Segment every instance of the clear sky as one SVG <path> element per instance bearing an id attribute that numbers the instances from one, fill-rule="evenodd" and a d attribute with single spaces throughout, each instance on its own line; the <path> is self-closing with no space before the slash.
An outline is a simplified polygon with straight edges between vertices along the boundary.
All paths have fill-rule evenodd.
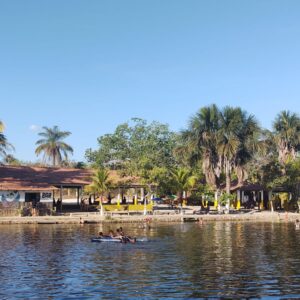
<path id="1" fill-rule="evenodd" d="M 58 125 L 61 129 L 71 131 L 72 135 L 67 141 L 75 150 L 73 160 L 83 160 L 85 148 L 96 148 L 96 137 L 113 131 L 117 125 L 135 116 L 168 124 L 173 131 L 184 128 L 191 115 L 204 105 L 215 103 L 221 107 L 226 105 L 240 106 L 257 117 L 264 127 L 270 128 L 273 119 L 280 110 L 287 109 L 299 113 L 300 81 L 300 1 L 252 0 L 221 1 L 181 0 L 106 0 L 53 0 L 49 1 L 31 0 L 0 1 L 0 119 L 7 125 L 6 136 L 16 149 L 15 156 L 23 160 L 36 160 L 34 153 L 38 127 Z"/>

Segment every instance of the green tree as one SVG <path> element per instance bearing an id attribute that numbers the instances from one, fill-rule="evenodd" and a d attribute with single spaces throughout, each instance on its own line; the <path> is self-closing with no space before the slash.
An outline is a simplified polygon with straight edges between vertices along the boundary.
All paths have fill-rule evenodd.
<path id="1" fill-rule="evenodd" d="M 196 176 L 192 175 L 190 170 L 184 168 L 180 168 L 172 171 L 171 170 L 171 175 L 174 191 L 176 191 L 180 203 L 182 203 L 183 196 L 183 192 L 187 192 L 196 185 L 196 180 L 197 180 Z"/>
<path id="2" fill-rule="evenodd" d="M 281 111 L 277 116 L 275 120 L 273 125 L 274 133 L 274 137 L 277 148 L 278 154 L 278 159 L 279 163 L 283 166 L 292 160 L 295 160 L 297 152 L 300 150 L 300 119 L 298 115 L 294 113 L 287 111 Z"/>
<path id="3" fill-rule="evenodd" d="M 190 153 L 193 160 L 193 165 L 198 165 L 194 162 L 202 160 L 202 171 L 205 177 L 207 183 L 217 189 L 222 179 L 222 173 L 224 173 L 226 180 L 226 192 L 230 193 L 231 177 L 234 172 L 241 184 L 247 177 L 246 166 L 256 152 L 258 145 L 258 138 L 260 133 L 260 129 L 257 122 L 253 116 L 246 113 L 239 108 L 226 107 L 221 110 L 215 105 L 201 108 L 191 119 L 187 130 L 182 133 L 182 138 L 186 146 L 178 149 L 184 153 Z"/>
<path id="4" fill-rule="evenodd" d="M 103 204 L 102 206 L 104 193 L 106 193 L 112 186 L 111 182 L 109 179 L 109 171 L 103 168 L 102 168 L 95 171 L 91 179 L 92 179 L 92 183 L 86 187 L 86 192 L 95 194 L 98 196 L 100 196 L 100 200 L 101 214 L 103 214 Z"/>
<path id="5" fill-rule="evenodd" d="M 73 154 L 73 150 L 71 146 L 62 141 L 69 136 L 72 132 L 64 131 L 60 131 L 57 125 L 52 128 L 44 127 L 43 128 L 44 131 L 37 134 L 43 139 L 38 140 L 36 143 L 38 146 L 35 151 L 37 156 L 44 152 L 44 158 L 43 156 L 44 161 L 51 161 L 52 165 L 55 166 L 60 165 L 63 160 L 68 158 L 68 153 Z"/>
<path id="6" fill-rule="evenodd" d="M 159 172 L 164 175 L 164 170 L 173 167 L 176 163 L 173 153 L 176 143 L 176 135 L 170 131 L 167 125 L 156 122 L 148 123 L 142 119 L 134 118 L 129 122 L 119 125 L 113 133 L 104 135 L 98 138 L 99 149 L 95 151 L 88 149 L 86 155 L 88 162 L 97 167 L 106 167 L 110 169 L 117 169 L 123 175 L 139 176 L 145 184 L 159 183 L 154 181 L 161 178 Z"/>
<path id="7" fill-rule="evenodd" d="M 4 163 L 8 165 L 18 166 L 23 164 L 22 163 L 21 161 L 20 161 L 12 155 L 10 154 L 8 154 L 4 159 Z"/>
<path id="8" fill-rule="evenodd" d="M 220 177 L 221 169 L 220 163 L 217 151 L 217 146 L 218 132 L 220 127 L 219 122 L 220 116 L 220 112 L 217 106 L 213 104 L 213 105 L 201 108 L 191 119 L 188 126 L 188 129 L 182 132 L 183 147 L 179 150 L 184 153 L 189 153 L 192 160 L 193 164 L 201 159 L 202 163 L 202 170 L 208 184 L 216 188 L 218 187 L 218 178 Z"/>
<path id="9" fill-rule="evenodd" d="M 0 123 L 0 156 L 4 158 L 5 159 L 8 154 L 6 153 L 9 151 L 13 150 L 14 148 L 7 140 L 7 139 L 4 133 L 5 127 L 4 123 L 1 120 Z"/>
<path id="10" fill-rule="evenodd" d="M 226 180 L 226 193 L 230 195 L 232 173 L 234 170 L 239 179 L 239 183 L 242 183 L 246 177 L 244 168 L 247 162 L 251 160 L 255 152 L 256 146 L 258 142 L 259 127 L 257 122 L 253 116 L 248 114 L 240 108 L 225 107 L 220 114 L 220 127 L 218 133 L 218 143 L 217 150 L 220 161 Z"/>

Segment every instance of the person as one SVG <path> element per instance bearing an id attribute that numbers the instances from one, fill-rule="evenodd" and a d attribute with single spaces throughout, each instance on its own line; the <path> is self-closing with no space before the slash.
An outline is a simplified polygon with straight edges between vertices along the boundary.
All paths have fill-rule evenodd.
<path id="1" fill-rule="evenodd" d="M 62 203 L 60 199 L 61 198 L 58 198 L 56 203 L 57 211 L 61 211 L 62 209 Z"/>
<path id="2" fill-rule="evenodd" d="M 116 233 L 114 236 L 114 238 L 120 239 L 123 243 L 123 241 L 126 242 L 124 239 L 124 235 L 123 237 L 121 233 L 119 228 L 118 230 L 117 228 Z"/>
<path id="3" fill-rule="evenodd" d="M 113 230 L 110 230 L 109 233 L 109 237 L 114 238 L 115 235 L 114 234 Z"/>
<path id="4" fill-rule="evenodd" d="M 84 198 L 82 198 L 80 204 L 80 210 L 83 211 L 84 211 Z"/>
<path id="5" fill-rule="evenodd" d="M 126 236 L 124 232 L 122 227 L 121 226 L 118 230 L 117 228 L 117 231 L 120 235 L 122 239 L 122 241 L 126 243 L 127 242 L 134 243 L 136 242 L 136 238 L 133 238 L 129 236 Z"/>
<path id="6" fill-rule="evenodd" d="M 126 204 L 127 199 L 126 199 L 125 195 L 122 200 L 122 204 Z"/>
<path id="7" fill-rule="evenodd" d="M 99 232 L 98 236 L 101 238 L 103 238 L 104 237 L 103 232 Z"/>
<path id="8" fill-rule="evenodd" d="M 296 219 L 295 223 L 295 227 L 296 229 L 300 229 L 300 224 L 299 219 Z"/>
<path id="9" fill-rule="evenodd" d="M 110 194 L 108 194 L 108 202 L 106 203 L 111 204 L 111 201 L 112 199 Z"/>

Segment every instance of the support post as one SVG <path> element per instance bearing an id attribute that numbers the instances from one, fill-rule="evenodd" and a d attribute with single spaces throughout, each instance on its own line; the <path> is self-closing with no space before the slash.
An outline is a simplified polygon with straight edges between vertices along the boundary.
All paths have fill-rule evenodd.
<path id="1" fill-rule="evenodd" d="M 274 212 L 273 199 L 272 195 L 272 191 L 269 191 L 268 196 L 269 196 L 269 200 L 271 211 Z"/>
<path id="2" fill-rule="evenodd" d="M 59 206 L 60 211 L 62 211 L 62 207 L 63 193 L 63 188 L 61 184 L 60 189 L 60 199 L 59 204 L 60 202 L 60 208 Z"/>
<path id="3" fill-rule="evenodd" d="M 261 195 L 261 209 L 264 209 L 264 191 L 262 190 L 260 191 Z"/>
<path id="4" fill-rule="evenodd" d="M 135 189 L 135 199 L 134 197 L 135 201 L 134 199 L 134 205 L 137 205 L 138 203 L 138 193 L 136 187 Z"/>
<path id="5" fill-rule="evenodd" d="M 79 189 L 81 188 L 77 187 L 76 193 L 77 199 L 77 204 L 79 207 L 79 200 L 80 196 Z"/>
<path id="6" fill-rule="evenodd" d="M 120 200 L 121 194 L 120 196 L 120 191 L 118 192 L 117 201 L 117 206 L 120 206 Z"/>
<path id="7" fill-rule="evenodd" d="M 219 210 L 218 195 L 218 191 L 215 191 L 214 200 L 214 205 L 215 209 L 218 209 Z"/>
<path id="8" fill-rule="evenodd" d="M 239 210 L 240 210 L 241 206 L 241 191 L 239 190 L 237 190 L 237 204 L 236 209 Z"/>

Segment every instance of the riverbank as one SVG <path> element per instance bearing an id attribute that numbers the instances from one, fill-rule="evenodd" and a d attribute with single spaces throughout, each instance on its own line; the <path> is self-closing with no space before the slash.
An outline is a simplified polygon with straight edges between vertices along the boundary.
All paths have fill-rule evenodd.
<path id="1" fill-rule="evenodd" d="M 153 222 L 183 222 L 226 221 L 246 221 L 269 222 L 280 222 L 284 221 L 293 222 L 300 218 L 300 214 L 298 213 L 284 212 L 252 211 L 247 213 L 220 214 L 194 215 L 183 215 L 179 214 L 169 215 L 162 214 L 150 215 L 130 215 L 132 216 L 125 215 L 103 216 L 96 214 L 83 213 L 79 214 L 71 214 L 68 216 L 51 216 L 29 217 L 0 217 L 0 224 L 76 224 L 109 223 L 130 223 Z"/>

